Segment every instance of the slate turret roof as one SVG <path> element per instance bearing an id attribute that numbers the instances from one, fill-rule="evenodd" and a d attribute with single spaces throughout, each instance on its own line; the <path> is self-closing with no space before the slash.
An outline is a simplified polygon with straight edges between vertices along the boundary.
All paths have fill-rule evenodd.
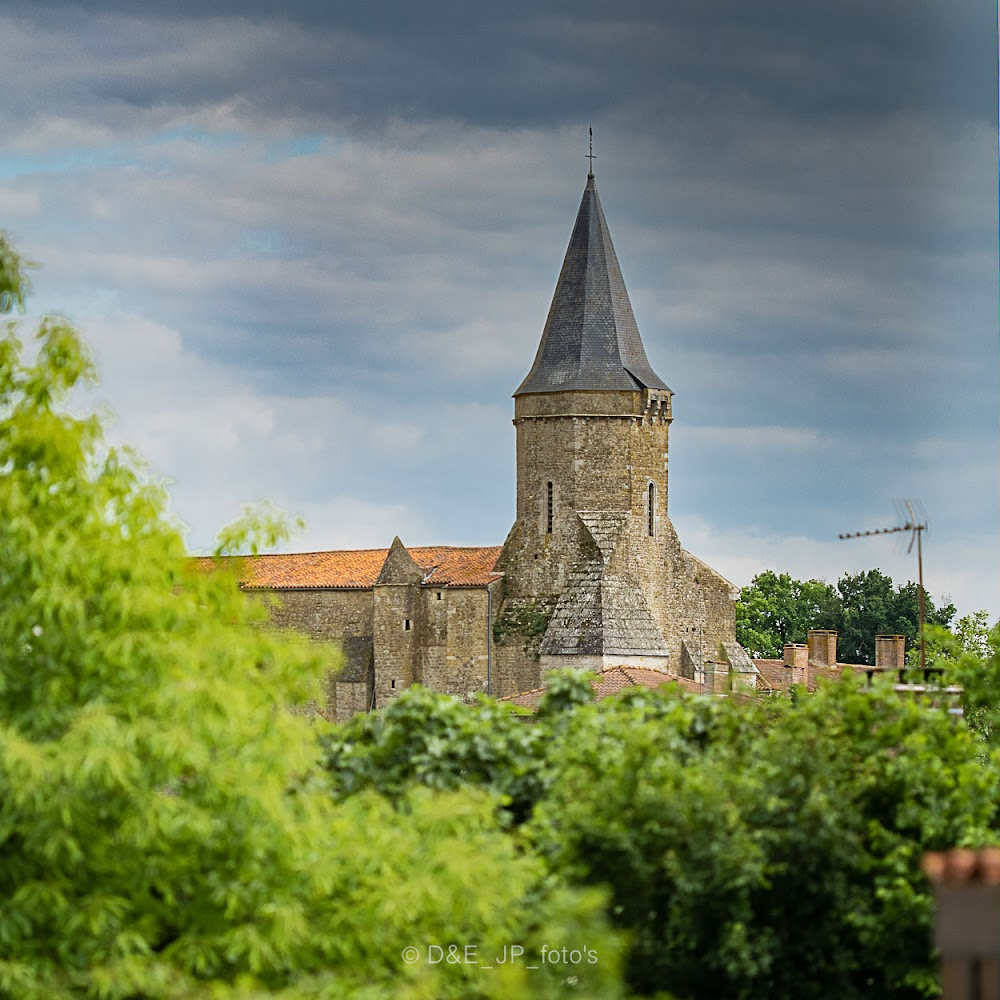
<path id="1" fill-rule="evenodd" d="M 513 395 L 582 390 L 630 391 L 645 388 L 670 390 L 651 369 L 643 346 L 592 174 L 588 179 L 533 367 Z"/>

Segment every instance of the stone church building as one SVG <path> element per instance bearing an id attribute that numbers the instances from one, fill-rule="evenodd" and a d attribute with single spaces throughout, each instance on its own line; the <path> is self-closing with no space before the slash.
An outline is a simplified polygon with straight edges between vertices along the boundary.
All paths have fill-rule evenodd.
<path id="1" fill-rule="evenodd" d="M 327 713 L 339 719 L 383 705 L 413 683 L 465 697 L 479 691 L 504 696 L 537 688 L 546 670 L 564 666 L 595 670 L 615 666 L 649 669 L 704 681 L 721 673 L 729 682 L 754 687 L 755 668 L 735 639 L 735 586 L 682 547 L 668 515 L 668 456 L 673 394 L 648 363 L 591 172 L 588 179 L 533 366 L 514 393 L 516 441 L 516 519 L 503 546 L 406 548 L 397 537 L 388 549 L 257 556 L 244 561 L 242 588 L 281 595 L 273 613 L 276 623 L 342 646 L 346 666 L 329 684 Z"/>

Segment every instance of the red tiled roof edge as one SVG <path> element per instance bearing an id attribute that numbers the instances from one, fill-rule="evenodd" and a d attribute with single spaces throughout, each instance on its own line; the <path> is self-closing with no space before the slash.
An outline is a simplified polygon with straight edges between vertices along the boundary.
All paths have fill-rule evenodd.
<path id="1" fill-rule="evenodd" d="M 690 679 L 661 670 L 623 665 L 615 665 L 596 672 L 592 678 L 591 683 L 595 692 L 595 702 L 610 697 L 629 687 L 643 687 L 652 690 L 675 683 L 683 690 L 689 693 L 699 694 L 704 693 L 700 685 Z M 531 708 L 537 707 L 537 702 L 547 689 L 544 686 L 505 696 L 499 702 L 508 702 Z M 531 701 L 536 703 L 533 707 Z"/>
<path id="2" fill-rule="evenodd" d="M 382 549 L 340 550 L 250 556 L 222 557 L 242 560 L 241 588 L 247 590 L 366 590 L 374 586 L 389 550 Z M 426 586 L 479 588 L 488 586 L 501 578 L 494 570 L 502 546 L 461 547 L 455 546 L 425 546 L 407 550 L 424 572 Z M 197 566 L 209 569 L 217 563 L 213 557 L 193 557 Z"/>
<path id="3" fill-rule="evenodd" d="M 931 852 L 924 854 L 920 866 L 931 882 L 938 884 L 957 884 L 976 883 L 986 885 L 1000 885 L 1000 847 L 993 846 L 978 849 L 956 848 L 943 852 Z"/>

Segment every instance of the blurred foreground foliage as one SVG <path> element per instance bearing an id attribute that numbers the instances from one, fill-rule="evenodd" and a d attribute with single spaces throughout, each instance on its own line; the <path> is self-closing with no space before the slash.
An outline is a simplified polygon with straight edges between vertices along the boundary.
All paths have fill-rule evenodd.
<path id="1" fill-rule="evenodd" d="M 489 792 L 466 788 L 440 793 L 413 786 L 390 801 L 373 789 L 335 802 L 322 762 L 315 724 L 287 709 L 319 695 L 321 678 L 336 665 L 320 647 L 262 628 L 265 611 L 240 595 L 231 571 L 199 572 L 165 513 L 165 497 L 130 454 L 105 447 L 100 419 L 66 412 L 70 393 L 95 378 L 94 366 L 77 333 L 61 319 L 45 319 L 36 327 L 37 350 L 26 350 L 19 337 L 27 322 L 8 322 L 0 333 L 0 826 L 0 997 L 21 1000 L 73 998 L 367 998 L 619 996 L 618 938 L 607 930 L 601 890 L 568 888 L 506 833 Z M 479 963 L 513 943 L 525 949 L 524 962 L 486 971 L 473 964 L 429 960 L 428 944 L 474 946 Z M 551 964 L 525 968 L 544 944 L 595 947 L 600 961 L 571 971 Z M 20 258 L 0 241 L 0 308 L 20 307 L 25 287 Z M 242 518 L 219 542 L 223 552 L 276 535 L 270 517 L 257 531 Z"/>
<path id="2" fill-rule="evenodd" d="M 534 722 L 527 723 L 486 700 L 473 705 L 413 688 L 377 715 L 356 717 L 326 738 L 327 763 L 339 802 L 372 788 L 395 802 L 416 786 L 451 790 L 470 785 L 500 792 L 500 812 L 523 851 L 540 855 L 551 872 L 574 884 L 611 887 L 610 917 L 630 938 L 625 974 L 630 991 L 646 997 L 663 990 L 689 998 L 925 997 L 939 995 L 931 945 L 932 895 L 918 865 L 923 851 L 996 841 L 998 772 L 990 747 L 944 707 L 897 695 L 889 686 L 865 690 L 861 679 L 849 676 L 814 693 L 770 700 L 691 697 L 676 691 L 636 690 L 595 705 L 586 678 L 561 674 Z M 998 677 L 1000 660 L 980 667 Z"/>
<path id="3" fill-rule="evenodd" d="M 288 710 L 315 697 L 333 663 L 322 647 L 265 629 L 266 609 L 239 594 L 231 560 L 200 572 L 164 513 L 165 497 L 130 454 L 105 447 L 100 419 L 66 413 L 67 396 L 96 375 L 78 335 L 62 320 L 46 319 L 37 329 L 38 351 L 25 352 L 15 323 L 0 338 L 0 881 L 0 997 L 33 1000 L 93 997 L 126 1000 L 623 996 L 695 998 L 915 998 L 938 995 L 930 937 L 933 901 L 918 864 L 922 851 L 996 841 L 1000 634 L 974 620 L 960 633 L 932 633 L 931 656 L 967 688 L 969 721 L 955 720 L 944 707 L 879 688 L 866 692 L 855 679 L 773 700 L 694 698 L 675 691 L 636 690 L 597 706 L 582 675 L 554 676 L 533 721 L 485 699 L 471 704 L 412 688 L 379 713 L 329 727 Z M 280 519 L 268 514 L 261 525 L 244 516 L 222 534 L 219 552 L 251 551 L 280 534 Z M 1 306 L 9 311 L 24 301 L 19 258 L 4 249 Z"/>

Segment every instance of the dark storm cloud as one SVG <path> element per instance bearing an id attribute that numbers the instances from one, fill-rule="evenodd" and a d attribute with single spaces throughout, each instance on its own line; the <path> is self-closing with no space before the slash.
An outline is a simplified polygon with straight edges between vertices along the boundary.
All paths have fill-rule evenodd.
<path id="1" fill-rule="evenodd" d="M 248 114 L 297 116 L 316 123 L 333 121 L 363 129 L 388 117 L 444 118 L 495 126 L 535 126 L 577 121 L 582 108 L 597 120 L 616 108 L 658 114 L 689 105 L 695 118 L 727 107 L 737 111 L 748 94 L 780 116 L 870 116 L 915 108 L 945 113 L 959 108 L 985 122 L 992 119 L 995 64 L 988 5 L 972 0 L 942 5 L 931 0 L 819 3 L 655 2 L 615 4 L 514 2 L 487 6 L 465 3 L 227 3 L 145 2 L 35 3 L 14 8 L 13 24 L 26 28 L 34 23 L 87 38 L 87 56 L 102 68 L 82 91 L 63 95 L 69 105 L 97 113 L 117 104 L 122 112 L 233 99 L 246 102 Z M 71 43 L 47 53 L 57 80 L 60 60 L 73 57 Z"/>
<path id="2" fill-rule="evenodd" d="M 841 554 L 786 541 L 790 532 L 835 539 L 836 531 L 861 527 L 895 495 L 922 495 L 971 595 L 993 569 L 964 569 L 982 545 L 967 543 L 968 525 L 995 525 L 990 449 L 995 438 L 996 301 L 995 10 L 972 0 L 635 2 L 353 3 L 160 0 L 65 3 L 37 0 L 4 5 L 0 18 L 1 209 L 20 246 L 45 262 L 38 295 L 94 328 L 124 429 L 170 475 L 201 545 L 242 500 L 269 494 L 321 525 L 313 545 L 383 544 L 398 530 L 407 542 L 499 542 L 511 521 L 512 446 L 508 395 L 530 365 L 583 186 L 587 124 L 595 125 L 598 184 L 652 366 L 677 392 L 670 493 L 676 516 L 698 511 L 692 550 L 703 556 L 744 554 L 808 577 Z M 397 503 L 393 485 L 403 473 L 413 494 Z M 800 548 L 809 558 L 776 564 Z"/>

